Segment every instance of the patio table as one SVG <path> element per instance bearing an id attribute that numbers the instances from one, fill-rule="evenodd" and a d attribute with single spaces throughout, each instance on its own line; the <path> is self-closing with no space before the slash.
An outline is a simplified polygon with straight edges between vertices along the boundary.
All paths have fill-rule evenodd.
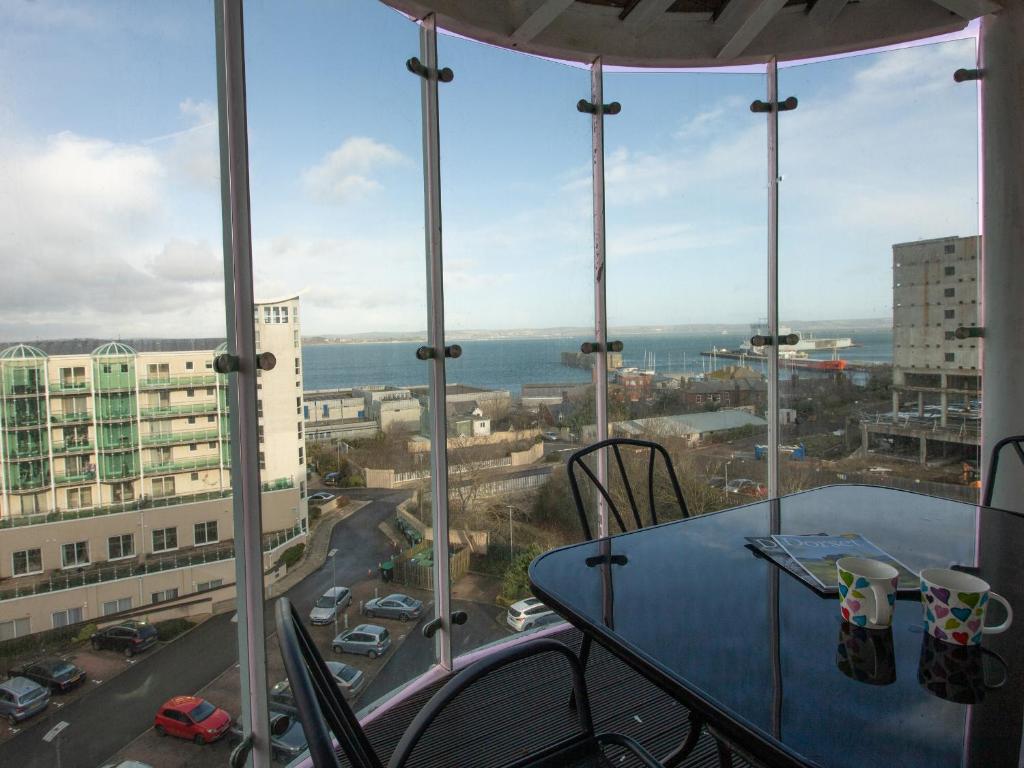
<path id="1" fill-rule="evenodd" d="M 846 485 L 825 487 L 611 537 L 560 548 L 539 556 L 530 567 L 530 583 L 539 598 L 636 670 L 704 716 L 731 741 L 771 766 L 986 766 L 1021 766 L 1024 702 L 1024 515 L 903 491 L 870 486 Z M 920 596 L 900 596 L 895 607 L 891 634 L 861 631 L 857 638 L 840 619 L 838 598 L 825 597 L 744 546 L 747 536 L 858 532 L 914 569 L 955 565 L 972 568 L 1019 612 L 1009 631 L 983 637 L 984 653 L 938 658 L 925 643 Z M 985 622 L 1000 623 L 1005 612 L 994 604 Z"/>

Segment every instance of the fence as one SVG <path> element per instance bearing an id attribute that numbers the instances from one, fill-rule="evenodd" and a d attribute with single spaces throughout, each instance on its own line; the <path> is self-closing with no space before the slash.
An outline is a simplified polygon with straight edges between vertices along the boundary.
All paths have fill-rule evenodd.
<path id="1" fill-rule="evenodd" d="M 523 451 L 513 452 L 508 456 L 499 458 L 449 465 L 449 476 L 456 476 L 488 470 L 528 465 L 543 458 L 543 445 L 538 443 Z M 394 488 L 402 484 L 428 479 L 432 476 L 429 470 L 419 470 L 408 472 L 396 472 L 392 470 L 367 468 L 363 470 L 367 488 Z"/>
<path id="2" fill-rule="evenodd" d="M 879 473 L 845 473 L 836 476 L 841 482 L 874 485 L 915 492 L 938 497 L 947 498 L 972 504 L 979 504 L 979 489 L 971 486 L 920 480 L 909 478 L 890 476 Z"/>
<path id="3" fill-rule="evenodd" d="M 432 559 L 423 560 L 422 555 L 432 552 L 432 542 L 425 541 L 420 544 L 403 551 L 394 561 L 394 566 L 391 571 L 395 582 L 429 591 L 433 591 L 433 576 Z M 470 551 L 467 547 L 449 554 L 449 575 L 452 583 L 468 573 L 470 561 Z M 418 557 L 422 559 L 413 559 Z"/>

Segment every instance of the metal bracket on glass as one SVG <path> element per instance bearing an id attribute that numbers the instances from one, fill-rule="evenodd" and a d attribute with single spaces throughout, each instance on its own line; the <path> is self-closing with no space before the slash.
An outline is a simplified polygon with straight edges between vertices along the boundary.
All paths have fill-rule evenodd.
<path id="1" fill-rule="evenodd" d="M 581 344 L 580 351 L 584 354 L 591 354 L 601 351 L 601 344 L 597 342 L 584 342 Z M 621 352 L 624 347 L 623 342 L 619 341 L 611 341 L 607 343 L 607 351 L 612 352 Z"/>
<path id="2" fill-rule="evenodd" d="M 438 629 L 442 627 L 443 622 L 440 616 L 436 618 L 424 625 L 421 631 L 424 637 L 428 639 L 432 638 Z M 451 613 L 449 622 L 453 625 L 460 625 L 465 624 L 468 619 L 468 614 L 464 611 L 456 611 Z"/>
<path id="3" fill-rule="evenodd" d="M 751 103 L 750 108 L 751 112 L 758 113 L 769 113 L 773 111 L 788 111 L 796 109 L 798 105 L 798 101 L 796 97 L 791 96 L 783 101 L 772 103 L 760 100 L 756 100 Z"/>
<path id="4" fill-rule="evenodd" d="M 984 338 L 984 328 L 967 326 L 968 327 L 958 327 L 954 332 L 955 337 L 961 340 L 969 338 Z"/>
<path id="5" fill-rule="evenodd" d="M 750 343 L 752 347 L 760 347 L 771 346 L 776 343 L 780 346 L 792 346 L 797 344 L 800 339 L 799 335 L 794 333 L 775 337 L 764 335 L 756 335 L 750 338 Z"/>
<path id="6" fill-rule="evenodd" d="M 972 69 L 960 68 L 954 72 L 953 77 L 954 81 L 958 83 L 974 80 L 981 80 L 983 77 L 983 71 L 980 69 Z"/>
<path id="7" fill-rule="evenodd" d="M 437 356 L 435 348 L 427 346 L 422 346 L 416 349 L 415 356 L 420 360 L 426 360 L 433 359 Z M 455 344 L 444 347 L 444 357 L 454 359 L 461 357 L 462 353 L 462 349 L 460 345 Z"/>
<path id="8" fill-rule="evenodd" d="M 214 370 L 219 374 L 226 374 L 236 372 L 240 369 L 240 360 L 238 356 L 232 355 L 227 353 L 223 353 L 216 356 L 213 363 Z"/>
<path id="9" fill-rule="evenodd" d="M 435 79 L 440 82 L 446 83 L 451 82 L 454 78 L 454 74 L 452 70 L 447 67 L 436 70 L 432 70 L 422 64 L 417 57 L 413 57 L 406 61 L 406 68 L 412 73 L 425 79 Z"/>
<path id="10" fill-rule="evenodd" d="M 273 370 L 276 366 L 276 356 L 270 352 L 264 352 L 257 355 L 256 360 L 257 368 L 261 370 L 268 371 Z"/>
<path id="11" fill-rule="evenodd" d="M 229 758 L 229 764 L 230 768 L 243 768 L 246 763 L 253 746 L 253 737 L 251 733 L 238 744 L 234 748 L 231 752 Z"/>
<path id="12" fill-rule="evenodd" d="M 625 566 L 628 562 L 627 556 L 623 555 L 613 555 L 603 554 L 586 558 L 585 563 L 587 567 L 594 567 L 606 564 Z"/>
<path id="13" fill-rule="evenodd" d="M 618 102 L 612 102 L 608 104 L 597 105 L 584 99 L 580 99 L 576 105 L 579 112 L 589 114 L 602 114 L 615 115 L 621 113 L 621 104 Z"/>

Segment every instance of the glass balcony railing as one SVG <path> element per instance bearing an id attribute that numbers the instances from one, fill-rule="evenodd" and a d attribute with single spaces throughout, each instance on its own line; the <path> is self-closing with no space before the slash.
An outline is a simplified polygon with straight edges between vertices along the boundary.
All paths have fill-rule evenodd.
<path id="1" fill-rule="evenodd" d="M 77 441 L 57 441 L 53 443 L 52 450 L 54 454 L 69 454 L 87 452 L 91 452 L 94 448 L 94 443 L 90 440 L 79 440 Z"/>
<path id="2" fill-rule="evenodd" d="M 124 464 L 124 465 L 113 467 L 100 467 L 100 477 L 102 481 L 121 480 L 132 479 L 137 477 L 141 474 L 139 468 L 133 464 Z"/>
<path id="3" fill-rule="evenodd" d="M 184 415 L 202 414 L 213 413 L 217 411 L 217 402 L 201 402 L 181 405 L 155 406 L 143 407 L 140 415 L 144 418 L 171 418 Z"/>
<path id="4" fill-rule="evenodd" d="M 80 471 L 82 472 L 60 473 L 54 474 L 54 481 L 56 485 L 72 485 L 79 484 L 95 480 L 96 476 L 95 471 Z"/>
<path id="5" fill-rule="evenodd" d="M 88 423 L 93 421 L 92 414 L 88 411 L 74 411 L 72 412 L 60 412 L 51 414 L 51 421 L 54 423 L 68 424 L 69 423 Z"/>
<path id="6" fill-rule="evenodd" d="M 194 375 L 146 377 L 139 380 L 139 388 L 145 390 L 173 389 L 217 385 L 217 374 L 196 374 Z"/>
<path id="7" fill-rule="evenodd" d="M 41 473 L 29 476 L 14 477 L 10 479 L 9 487 L 11 491 L 27 491 L 43 489 L 49 484 L 48 476 Z"/>
<path id="8" fill-rule="evenodd" d="M 142 436 L 142 445 L 146 446 L 184 444 L 194 442 L 213 441 L 219 439 L 219 430 L 215 428 L 211 429 L 168 433 L 160 434 L 150 434 Z"/>
<path id="9" fill-rule="evenodd" d="M 13 460 L 38 459 L 48 455 L 47 447 L 43 444 L 35 444 L 29 445 L 9 446 L 7 454 L 7 458 Z"/>
<path id="10" fill-rule="evenodd" d="M 220 466 L 220 457 L 216 455 L 199 458 L 182 460 L 176 460 L 148 463 L 144 465 L 145 472 L 154 474 L 195 470 Z"/>
<path id="11" fill-rule="evenodd" d="M 86 380 L 77 381 L 63 380 L 49 382 L 49 394 L 60 394 L 64 393 L 81 394 L 86 394 L 90 392 L 90 382 Z"/>

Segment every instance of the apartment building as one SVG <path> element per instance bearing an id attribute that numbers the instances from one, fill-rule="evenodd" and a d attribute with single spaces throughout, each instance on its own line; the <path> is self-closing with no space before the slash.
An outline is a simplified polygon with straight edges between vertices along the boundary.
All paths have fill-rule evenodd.
<path id="1" fill-rule="evenodd" d="M 227 347 L 222 343 L 164 339 L 99 343 L 82 340 L 13 345 L 0 352 L 0 640 L 156 604 L 173 606 L 188 594 L 215 592 L 209 602 L 228 598 L 234 581 L 230 438 L 226 377 L 213 371 L 213 358 Z M 306 524 L 301 345 L 297 296 L 256 305 L 257 350 L 273 352 L 278 362 L 273 370 L 261 372 L 258 400 L 266 562 L 269 567 L 278 549 L 305 536 Z"/>

